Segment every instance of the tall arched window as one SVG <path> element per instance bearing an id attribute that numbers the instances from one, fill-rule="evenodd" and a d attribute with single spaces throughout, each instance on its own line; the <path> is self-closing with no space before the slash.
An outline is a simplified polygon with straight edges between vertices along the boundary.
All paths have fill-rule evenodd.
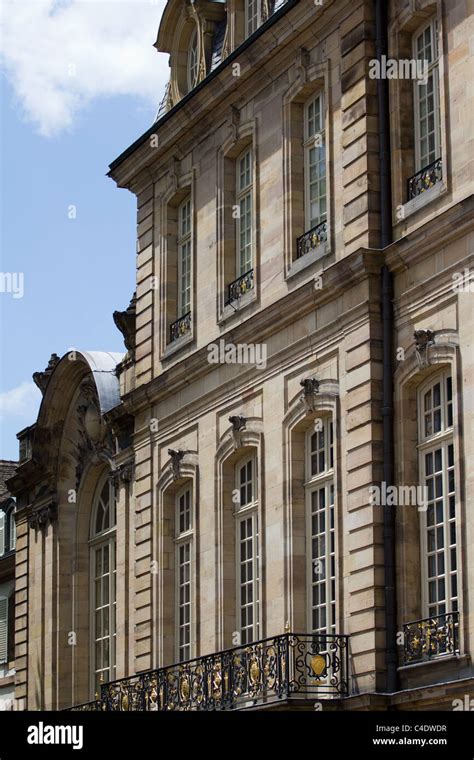
<path id="1" fill-rule="evenodd" d="M 241 639 L 241 644 L 246 644 L 253 641 L 258 640 L 260 627 L 260 602 L 259 533 L 258 510 L 257 471 L 257 461 L 255 456 L 251 455 L 240 461 L 236 467 L 236 492 L 238 496 L 236 507 L 234 512 L 235 522 L 236 548 L 237 613 L 237 624 Z"/>
<path id="2" fill-rule="evenodd" d="M 92 513 L 90 538 L 91 624 L 91 680 L 93 692 L 100 691 L 100 683 L 115 679 L 116 668 L 116 497 L 113 482 L 108 479 L 99 488 Z"/>
<path id="3" fill-rule="evenodd" d="M 452 376 L 449 372 L 444 372 L 431 379 L 428 384 L 421 387 L 418 395 L 419 457 L 420 478 L 426 494 L 426 510 L 421 512 L 421 549 L 423 617 L 434 617 L 458 611 L 457 571 L 458 565 L 456 527 L 456 494 L 454 461 Z"/>
<path id="4" fill-rule="evenodd" d="M 188 51 L 187 64 L 187 78 L 188 92 L 192 90 L 197 84 L 199 69 L 199 52 L 197 28 L 195 27 L 191 35 Z"/>
<path id="5" fill-rule="evenodd" d="M 336 629 L 336 572 L 335 539 L 333 423 L 330 418 L 316 419 L 316 426 L 306 434 L 306 480 L 305 484 L 306 498 L 307 573 L 308 605 L 308 623 L 310 632 L 326 634 L 334 634 Z"/>

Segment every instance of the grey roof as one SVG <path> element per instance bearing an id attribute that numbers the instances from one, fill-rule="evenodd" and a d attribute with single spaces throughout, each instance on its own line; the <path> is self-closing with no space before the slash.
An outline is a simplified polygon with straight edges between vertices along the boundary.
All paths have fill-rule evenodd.
<path id="1" fill-rule="evenodd" d="M 18 462 L 10 460 L 0 460 L 0 502 L 3 502 L 9 499 L 11 495 L 6 485 L 6 481 L 14 475 L 18 466 Z"/>
<path id="2" fill-rule="evenodd" d="M 123 358 L 124 354 L 96 351 L 78 351 L 84 358 L 89 365 L 97 388 L 100 410 L 102 415 L 121 403 L 119 381 L 115 371 L 117 365 Z"/>

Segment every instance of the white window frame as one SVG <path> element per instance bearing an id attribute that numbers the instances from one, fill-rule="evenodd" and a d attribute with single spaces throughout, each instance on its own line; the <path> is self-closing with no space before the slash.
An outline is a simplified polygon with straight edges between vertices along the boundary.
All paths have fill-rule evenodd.
<path id="1" fill-rule="evenodd" d="M 422 595 L 422 617 L 427 618 L 459 611 L 459 580 L 460 564 L 458 530 L 458 510 L 456 486 L 454 432 L 453 428 L 455 411 L 452 374 L 450 370 L 445 370 L 431 377 L 418 390 L 417 398 L 418 438 L 418 452 L 420 484 L 423 488 L 432 475 L 426 473 L 426 456 L 432 453 L 433 473 L 438 475 L 441 485 L 441 495 L 433 499 L 434 506 L 428 501 L 428 509 L 420 512 L 420 536 Z M 440 427 L 438 431 L 426 434 L 425 419 L 425 395 L 430 392 L 433 400 L 433 388 L 440 383 L 440 404 L 433 408 L 440 413 Z M 439 601 L 437 592 L 435 601 L 430 602 L 429 595 L 430 582 L 438 585 L 438 581 L 444 581 L 444 599 Z M 437 566 L 439 556 L 443 556 L 443 569 L 432 575 L 429 569 L 431 557 Z M 441 468 L 435 470 L 435 454 L 441 451 Z M 428 534 L 434 531 L 436 535 L 435 548 L 430 547 Z M 436 502 L 442 509 L 442 520 L 438 521 L 436 517 Z M 448 378 L 451 378 L 451 402 L 447 398 Z M 452 593 L 452 576 L 456 576 L 456 594 Z M 438 546 L 438 532 L 441 528 L 442 544 L 441 551 Z M 448 453 L 451 446 L 454 455 L 450 466 Z M 453 489 L 449 489 L 449 475 L 452 471 Z M 454 532 L 454 544 L 450 538 Z M 453 515 L 451 518 L 451 503 L 453 507 Z M 436 480 L 434 484 L 435 494 L 437 485 Z M 434 418 L 434 412 L 429 417 Z"/>
<path id="2" fill-rule="evenodd" d="M 442 157 L 441 132 L 440 105 L 439 53 L 438 26 L 438 19 L 434 17 L 425 24 L 417 29 L 412 38 L 413 60 L 418 61 L 418 40 L 429 28 L 431 39 L 432 59 L 428 66 L 428 78 L 432 77 L 433 85 L 434 129 L 434 157 L 429 160 L 423 158 L 421 151 L 421 107 L 422 93 L 427 98 L 427 85 L 420 84 L 418 80 L 414 80 L 414 105 L 415 149 L 415 172 L 420 171 L 438 159 Z"/>
<path id="3" fill-rule="evenodd" d="M 114 680 L 116 676 L 116 619 L 117 597 L 116 585 L 117 581 L 116 552 L 116 496 L 114 484 L 107 478 L 101 481 L 100 486 L 97 490 L 91 517 L 90 537 L 89 541 L 90 553 L 90 676 L 90 688 L 91 696 L 95 696 L 101 677 L 105 681 Z M 103 636 L 102 640 L 108 637 L 109 657 L 109 666 L 107 667 L 97 661 L 96 654 L 97 631 L 96 620 L 96 612 L 108 606 L 109 632 L 107 637 Z M 108 547 L 109 565 L 108 573 L 102 573 L 101 578 L 108 577 L 108 604 L 97 606 L 96 583 L 96 555 L 103 550 Z M 109 494 L 109 507 L 111 511 L 113 524 L 104 530 L 96 532 L 97 513 L 104 489 L 108 484 Z"/>
<path id="4" fill-rule="evenodd" d="M 261 554 L 260 541 L 257 458 L 255 454 L 251 454 L 238 461 L 235 467 L 235 487 L 239 494 L 239 498 L 234 509 L 235 535 L 236 594 L 236 621 L 242 645 L 259 640 L 261 627 L 260 614 L 260 598 L 261 590 L 260 567 L 260 558 Z M 241 584 L 241 570 L 242 566 L 241 555 L 241 525 L 249 519 L 251 523 L 251 534 L 250 541 L 252 548 L 252 579 L 250 583 Z M 252 480 L 245 483 L 251 482 L 252 497 L 250 501 L 242 504 L 240 500 L 241 486 L 240 474 L 243 468 L 247 466 L 250 461 L 252 465 Z M 252 588 L 252 626 L 245 625 L 244 630 L 242 615 L 243 610 L 242 597 L 242 588 L 251 584 Z"/>
<path id="5" fill-rule="evenodd" d="M 236 159 L 236 204 L 238 211 L 236 222 L 236 278 L 240 277 L 254 268 L 254 226 L 253 191 L 254 180 L 253 151 L 252 146 L 247 146 Z M 242 246 L 242 235 L 244 231 L 243 224 L 245 223 L 246 241 Z M 247 161 L 248 156 L 248 166 L 242 170 L 242 162 Z M 245 203 L 245 214 L 242 214 L 242 207 Z M 245 180 L 248 174 L 248 182 Z M 250 224 L 246 224 L 249 218 Z"/>
<path id="6" fill-rule="evenodd" d="M 188 482 L 175 494 L 175 535 L 174 539 L 175 547 L 175 656 L 177 662 L 189 660 L 194 656 L 194 599 L 195 595 L 194 564 L 194 508 L 192 483 Z M 186 584 L 189 589 L 189 602 L 184 605 L 181 599 L 181 591 L 183 587 L 180 576 L 181 567 L 180 556 L 181 551 L 186 545 L 189 549 L 189 558 L 186 564 L 189 566 L 189 577 Z M 181 644 L 181 634 L 184 628 L 180 621 L 180 611 L 183 606 L 188 606 L 189 612 L 189 623 L 184 624 L 189 626 L 189 643 Z M 187 499 L 185 494 L 189 494 L 189 509 L 185 510 L 189 517 L 189 523 L 182 531 L 180 522 L 181 512 L 181 498 Z"/>
<path id="7" fill-rule="evenodd" d="M 15 513 L 16 509 L 15 506 L 12 506 L 9 511 L 9 524 L 8 535 L 9 547 L 10 551 L 14 550 L 16 546 L 16 530 Z"/>
<path id="8" fill-rule="evenodd" d="M 189 194 L 180 204 L 178 210 L 178 238 L 177 242 L 178 256 L 178 304 L 177 302 L 178 320 L 192 311 L 192 262 L 193 258 L 192 247 L 192 210 L 191 195 Z M 182 226 L 185 219 L 187 220 L 186 225 Z M 186 213 L 186 217 L 182 216 Z"/>
<path id="9" fill-rule="evenodd" d="M 328 184 L 327 167 L 326 144 L 326 116 L 324 91 L 320 90 L 318 93 L 314 94 L 307 101 L 304 106 L 304 192 L 305 232 L 307 232 L 327 219 L 327 214 L 328 194 L 327 190 Z M 320 151 L 324 162 L 324 173 L 318 176 L 319 190 L 321 182 L 324 182 L 324 193 L 319 192 L 318 197 L 319 206 L 324 198 L 325 211 L 320 213 L 318 217 L 313 217 L 311 213 L 311 158 L 313 150 Z M 315 131 L 310 128 L 310 108 L 319 100 L 320 120 L 320 129 Z M 321 135 L 322 141 L 322 146 L 315 146 L 315 135 Z M 321 159 L 316 164 L 321 165 Z"/>
<path id="10" fill-rule="evenodd" d="M 194 28 L 190 36 L 187 56 L 186 69 L 188 92 L 189 92 L 198 84 L 199 70 L 199 42 L 197 26 L 194 23 Z"/>
<path id="11" fill-rule="evenodd" d="M 262 23 L 262 0 L 245 0 L 245 37 L 247 38 L 257 30 Z"/>
<path id="12" fill-rule="evenodd" d="M 313 427 L 307 431 L 305 441 L 305 493 L 307 580 L 307 630 L 316 634 L 336 634 L 338 609 L 337 578 L 335 481 L 334 458 L 334 422 L 331 416 L 326 416 L 322 418 L 323 431 L 316 431 Z M 318 551 L 318 556 L 314 557 L 313 544 L 313 512 L 312 495 L 321 491 L 325 492 L 324 521 L 324 530 L 316 536 L 324 535 L 324 556 Z M 323 586 L 316 573 L 324 569 L 325 600 L 323 604 L 313 605 L 313 586 Z M 312 470 L 311 457 L 313 451 L 321 451 L 324 455 L 324 467 L 313 474 Z M 315 608 L 325 609 L 326 627 L 313 628 L 313 612 Z M 315 434 L 319 439 L 319 432 L 323 433 L 324 440 L 323 446 L 312 449 L 312 438 Z M 319 566 L 314 564 L 319 561 Z"/>
<path id="13" fill-rule="evenodd" d="M 6 540 L 7 514 L 3 509 L 0 509 L 0 556 L 3 556 L 5 554 Z"/>

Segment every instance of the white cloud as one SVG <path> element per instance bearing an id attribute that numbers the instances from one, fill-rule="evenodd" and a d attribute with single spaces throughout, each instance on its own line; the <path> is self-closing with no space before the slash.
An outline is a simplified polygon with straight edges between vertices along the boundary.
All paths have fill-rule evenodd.
<path id="1" fill-rule="evenodd" d="M 42 397 L 41 393 L 35 384 L 29 381 L 25 381 L 18 386 L 10 390 L 0 393 L 0 418 L 13 417 L 19 417 L 23 419 L 28 419 L 30 425 L 36 419 Z"/>
<path id="2" fill-rule="evenodd" d="M 165 1 L 161 0 L 2 0 L 0 42 L 0 59 L 7 78 L 11 83 L 26 118 L 35 123 L 40 133 L 46 136 L 52 136 L 71 126 L 76 113 L 94 98 L 115 95 L 132 95 L 140 97 L 147 104 L 157 110 L 169 73 L 166 54 L 158 54 L 153 46 Z"/>

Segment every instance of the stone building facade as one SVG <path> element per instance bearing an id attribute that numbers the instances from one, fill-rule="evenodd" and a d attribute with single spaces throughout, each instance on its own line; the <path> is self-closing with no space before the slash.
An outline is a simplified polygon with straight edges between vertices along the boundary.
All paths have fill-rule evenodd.
<path id="1" fill-rule="evenodd" d="M 137 290 L 127 310 L 113 315 L 125 341 L 125 355 L 78 351 L 53 360 L 38 377 L 44 396 L 37 423 L 20 435 L 20 467 L 9 484 L 18 501 L 16 568 L 16 696 L 19 707 L 56 709 L 85 703 L 85 709 L 249 709 L 262 706 L 337 709 L 450 709 L 474 689 L 473 546 L 473 305 L 472 88 L 468 87 L 471 22 L 464 0 L 341 0 L 272 2 L 268 0 L 168 0 L 155 46 L 170 55 L 170 81 L 155 124 L 110 165 L 110 177 L 137 197 Z M 374 60 L 383 66 L 383 56 L 422 62 L 423 81 L 371 75 Z"/>

